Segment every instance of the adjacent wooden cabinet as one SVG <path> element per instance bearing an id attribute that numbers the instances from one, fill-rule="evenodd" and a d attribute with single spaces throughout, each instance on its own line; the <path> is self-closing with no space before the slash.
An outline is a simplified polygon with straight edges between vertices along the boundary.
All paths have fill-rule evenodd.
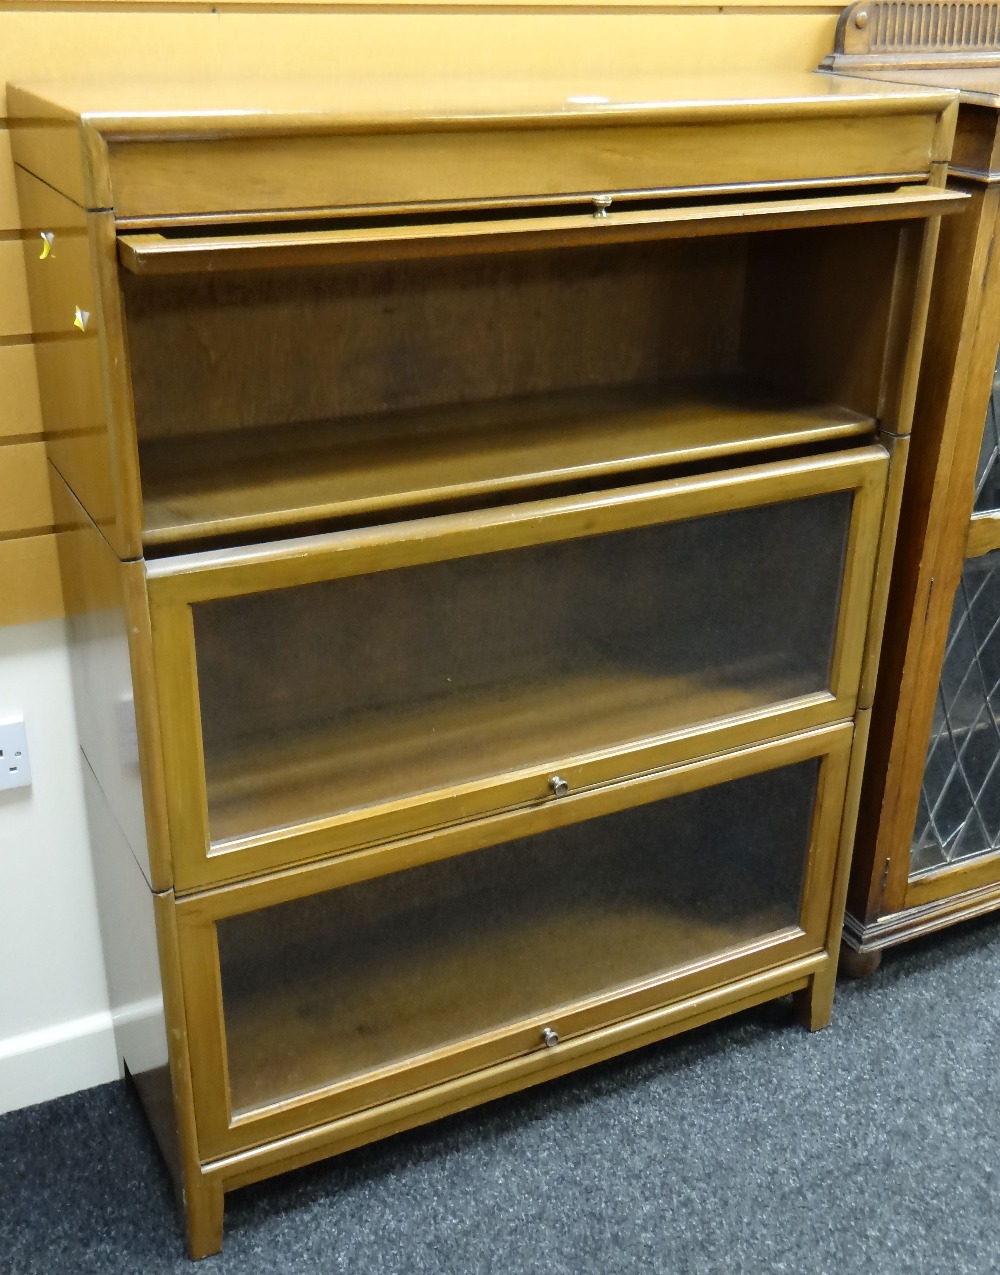
<path id="1" fill-rule="evenodd" d="M 1000 221 L 1000 50 L 994 5 L 856 3 L 843 14 L 829 68 L 848 75 L 949 87 L 960 91 L 959 119 L 948 187 L 969 197 L 967 209 L 942 225 L 898 546 L 846 920 L 845 963 L 860 974 L 877 968 L 884 947 L 1000 907 L 1000 659 L 998 575 L 1000 541 L 998 349 L 1000 345 L 1000 263 L 995 248 Z"/>
<path id="2" fill-rule="evenodd" d="M 571 82 L 39 86 L 9 90 L 34 306 L 60 338 L 38 350 L 46 412 L 63 425 L 49 458 L 61 515 L 84 768 L 118 1045 L 182 1190 L 192 1255 L 219 1249 L 225 1191 L 788 992 L 811 1029 L 829 1022 L 849 859 L 938 223 L 967 199 L 943 186 L 955 119 L 954 94 L 803 75 L 665 83 L 611 77 Z"/>

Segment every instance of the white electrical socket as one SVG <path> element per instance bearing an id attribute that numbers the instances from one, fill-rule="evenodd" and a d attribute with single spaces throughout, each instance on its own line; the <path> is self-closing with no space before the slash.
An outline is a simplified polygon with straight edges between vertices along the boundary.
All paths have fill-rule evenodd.
<path id="1" fill-rule="evenodd" d="M 24 721 L 23 719 L 0 724 L 0 791 L 31 786 L 31 775 L 26 733 Z"/>

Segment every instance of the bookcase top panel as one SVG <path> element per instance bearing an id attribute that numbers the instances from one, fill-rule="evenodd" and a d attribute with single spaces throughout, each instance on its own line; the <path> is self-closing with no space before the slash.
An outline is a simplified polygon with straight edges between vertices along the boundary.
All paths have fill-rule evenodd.
<path id="1" fill-rule="evenodd" d="M 935 162 L 947 161 L 954 127 L 955 93 L 809 73 L 768 73 L 687 77 L 583 73 L 560 77 L 435 77 L 68 84 L 9 90 L 15 161 L 85 209 L 113 209 L 119 222 L 257 218 L 320 210 L 378 211 L 587 201 L 597 195 L 641 197 L 926 181 Z"/>
<path id="2" fill-rule="evenodd" d="M 13 119 L 79 120 L 108 138 L 141 135 L 168 137 L 279 132 L 381 131 L 409 127 L 455 128 L 529 125 L 605 126 L 614 123 L 836 114 L 871 115 L 942 109 L 948 97 L 908 86 L 875 85 L 867 80 L 799 72 L 753 72 L 690 76 L 581 72 L 558 77 L 522 76 L 415 76 L 151 81 L 63 81 L 10 88 L 9 113 Z"/>

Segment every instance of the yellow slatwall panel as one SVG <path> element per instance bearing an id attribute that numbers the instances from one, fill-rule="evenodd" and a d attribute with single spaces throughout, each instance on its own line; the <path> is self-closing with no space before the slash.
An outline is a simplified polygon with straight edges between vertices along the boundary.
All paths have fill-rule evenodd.
<path id="1" fill-rule="evenodd" d="M 25 437 L 38 436 L 43 431 L 37 386 L 34 350 L 31 344 L 0 345 L 0 444 L 15 439 L 25 442 Z"/>
<path id="2" fill-rule="evenodd" d="M 704 11 L 714 14 L 721 12 L 821 12 L 838 16 L 844 7 L 822 0 L 748 0 L 744 3 L 719 4 L 709 0 L 500 0 L 499 4 L 485 0 L 211 0 L 211 13 L 248 12 L 258 14 L 305 13 L 309 15 L 385 9 L 391 12 L 436 13 L 451 10 L 467 13 L 472 9 L 487 14 L 499 11 L 571 10 L 574 15 L 588 12 L 643 11 L 667 13 Z M 148 10 L 196 11 L 204 8 L 197 0 L 20 0 L 6 0 L 9 7 L 22 11 L 36 12 L 73 10 L 122 14 Z"/>
<path id="3" fill-rule="evenodd" d="M 48 467 L 44 442 L 6 444 L 0 454 L 0 536 L 9 536 L 24 532 L 36 533 L 52 529 L 54 524 Z"/>
<path id="4" fill-rule="evenodd" d="M 0 128 L 0 228 L 14 228 L 19 225 L 18 210 L 11 156 L 9 131 Z"/>
<path id="5" fill-rule="evenodd" d="M 387 0 L 384 14 L 369 0 L 352 7 L 351 0 L 219 0 L 211 13 L 180 1 L 168 12 L 133 0 L 24 5 L 0 7 L 0 625 L 28 622 L 62 612 L 56 550 L 59 533 L 33 534 L 59 524 L 46 483 L 34 355 L 8 134 L 4 127 L 6 82 L 66 77 L 253 76 L 295 70 L 303 74 L 348 75 L 424 72 L 458 66 L 470 76 L 513 64 L 523 76 L 572 66 L 585 86 L 589 77 L 608 67 L 662 74 L 726 68 L 813 68 L 831 46 L 839 6 L 822 0 L 754 0 L 730 12 L 703 0 L 632 0 L 599 4 L 582 0 L 505 0 L 503 7 L 482 4 L 473 14 L 468 0 Z"/>
<path id="6" fill-rule="evenodd" d="M 7 339 L 0 346 L 0 624 L 25 623 L 61 615 L 63 608 L 56 535 L 51 532 L 54 519 L 44 444 L 40 441 L 42 426 L 21 239 L 10 236 L 18 228 L 19 220 L 8 131 L 0 128 L 0 338 Z"/>
<path id="7" fill-rule="evenodd" d="M 58 535 L 47 534 L 0 540 L 0 620 L 6 625 L 28 623 L 61 615 L 64 609 L 58 562 Z"/>
<path id="8" fill-rule="evenodd" d="M 28 337 L 32 329 L 23 254 L 23 246 L 20 239 L 2 239 L 0 243 L 0 279 L 2 283 L 0 290 L 0 338 Z"/>
<path id="9" fill-rule="evenodd" d="M 419 6 L 386 0 L 387 13 L 371 12 L 371 1 L 353 11 L 349 0 L 330 13 L 140 12 L 141 6 L 93 6 L 0 8 L 0 93 L 8 81 L 68 76 L 101 77 L 252 76 L 294 71 L 304 75 L 408 74 L 449 70 L 472 76 L 514 66 L 521 77 L 570 68 L 581 77 L 581 91 L 595 74 L 611 69 L 662 75 L 734 68 L 813 69 L 831 47 L 839 5 L 805 0 L 752 0 L 731 12 L 700 0 L 696 4 L 611 0 L 604 5 L 568 0 L 576 12 L 560 15 L 551 0 L 500 5 L 463 3 L 462 12 L 443 12 L 447 5 L 436 4 L 423 13 L 399 11 Z"/>

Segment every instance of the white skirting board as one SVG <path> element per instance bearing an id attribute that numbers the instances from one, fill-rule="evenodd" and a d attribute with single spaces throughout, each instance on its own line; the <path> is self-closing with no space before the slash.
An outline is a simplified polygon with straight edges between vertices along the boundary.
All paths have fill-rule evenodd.
<path id="1" fill-rule="evenodd" d="M 102 1011 L 0 1041 L 0 1114 L 121 1078 L 122 1073 L 115 1041 L 115 1025 L 133 1071 L 166 1063 L 166 1046 L 162 1024 L 162 1000 L 156 998 L 123 1007 L 113 1017 L 109 1011 Z"/>
<path id="2" fill-rule="evenodd" d="M 0 1113 L 31 1105 L 116 1079 L 120 1075 L 110 1011 L 102 1011 L 0 1041 Z"/>
<path id="3" fill-rule="evenodd" d="M 0 1111 L 6 1111 L 116 1078 L 118 1072 L 97 908 L 64 621 L 58 620 L 0 629 L 0 720 L 24 719 L 30 756 L 32 787 L 0 792 Z M 142 998 L 137 994 L 120 997 L 123 1004 Z"/>

